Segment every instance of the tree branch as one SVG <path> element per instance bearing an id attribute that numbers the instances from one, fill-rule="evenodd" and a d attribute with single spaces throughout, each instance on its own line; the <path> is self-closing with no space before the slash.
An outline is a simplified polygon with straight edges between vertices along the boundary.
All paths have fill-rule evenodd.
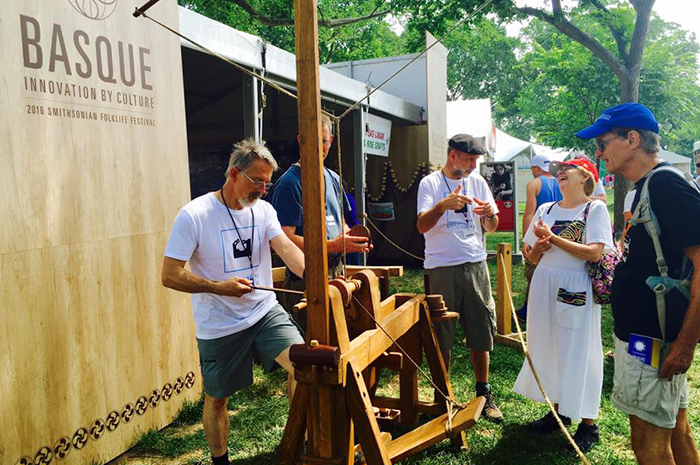
<path id="1" fill-rule="evenodd" d="M 628 71 L 623 62 L 616 57 L 607 49 L 594 38 L 581 30 L 565 18 L 561 10 L 561 6 L 558 0 L 552 0 L 554 13 L 551 15 L 545 11 L 537 8 L 527 7 L 516 8 L 516 10 L 524 14 L 538 18 L 552 25 L 565 35 L 587 48 L 613 71 L 621 80 L 627 78 Z"/>
<path id="2" fill-rule="evenodd" d="M 646 36 L 648 31 L 651 13 L 655 0 L 630 0 L 630 2 L 637 12 L 634 31 L 632 37 L 629 54 L 626 61 L 627 68 L 634 72 L 638 72 L 641 67 L 641 62 L 646 40 Z"/>
<path id="3" fill-rule="evenodd" d="M 628 43 L 624 35 L 625 31 L 615 25 L 610 10 L 598 0 L 587 0 L 591 5 L 598 9 L 601 13 L 601 21 L 610 31 L 615 41 L 622 61 L 626 61 L 628 54 Z"/>
<path id="4" fill-rule="evenodd" d="M 243 9 L 247 13 L 255 20 L 265 25 L 274 27 L 285 26 L 294 26 L 294 18 L 279 18 L 266 15 L 254 8 L 248 0 L 227 0 Z M 372 12 L 365 16 L 349 18 L 344 18 L 326 19 L 321 10 L 318 25 L 322 27 L 331 28 L 339 27 L 384 16 L 392 12 L 389 10 L 377 11 L 381 4 L 376 6 Z"/>

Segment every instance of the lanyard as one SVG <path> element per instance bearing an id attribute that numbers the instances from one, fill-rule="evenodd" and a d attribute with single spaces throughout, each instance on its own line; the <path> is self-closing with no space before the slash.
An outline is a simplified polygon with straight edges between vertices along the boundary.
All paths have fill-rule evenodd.
<path id="1" fill-rule="evenodd" d="M 452 194 L 452 189 L 449 185 L 445 176 L 443 172 L 441 171 L 442 176 L 448 191 L 447 194 L 448 196 L 451 192 Z M 462 177 L 462 180 L 458 181 L 458 183 L 462 185 L 463 195 L 466 195 L 466 188 L 464 185 L 464 181 Z"/>
<path id="2" fill-rule="evenodd" d="M 248 255 L 249 262 L 250 264 L 251 276 L 252 278 L 253 263 L 252 254 L 253 256 L 254 240 L 255 222 L 253 209 L 251 206 L 252 227 L 251 232 L 250 255 Z M 228 206 L 223 193 L 223 189 L 221 189 L 221 196 L 224 204 L 238 236 L 240 243 L 244 244 L 243 240 L 241 236 L 238 228 Z"/>

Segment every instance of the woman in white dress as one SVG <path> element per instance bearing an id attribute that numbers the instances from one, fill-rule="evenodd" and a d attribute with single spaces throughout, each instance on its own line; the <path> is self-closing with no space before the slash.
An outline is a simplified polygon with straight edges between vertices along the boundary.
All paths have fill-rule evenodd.
<path id="1" fill-rule="evenodd" d="M 600 439 L 596 422 L 599 410 L 603 377 L 603 358 L 600 323 L 601 306 L 593 301 L 593 289 L 585 263 L 599 261 L 605 249 L 613 246 L 610 218 L 606 205 L 602 201 L 589 198 L 599 178 L 595 166 L 587 159 L 578 158 L 565 162 L 550 164 L 550 170 L 557 178 L 563 197 L 561 202 L 543 204 L 536 212 L 524 239 L 527 260 L 537 265 L 532 281 L 528 302 L 527 328 L 529 352 L 544 388 L 566 426 L 582 418 L 574 439 L 581 450 L 587 451 Z M 536 401 L 545 402 L 528 364 L 525 361 L 514 386 L 514 391 Z M 553 415 L 549 413 L 529 426 L 544 435 L 559 429 Z"/>

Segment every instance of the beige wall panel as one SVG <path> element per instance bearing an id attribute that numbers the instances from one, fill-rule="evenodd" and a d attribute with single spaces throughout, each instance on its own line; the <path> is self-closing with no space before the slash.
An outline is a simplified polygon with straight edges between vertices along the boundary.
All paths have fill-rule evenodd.
<path id="1" fill-rule="evenodd" d="M 57 0 L 53 2 L 11 0 L 3 3 L 3 14 L 0 20 L 0 42 L 4 51 L 0 100 L 3 109 L 0 132 L 3 141 L 0 176 L 4 200 L 0 205 L 0 253 L 67 244 L 132 234 L 161 231 L 168 226 L 175 212 L 187 199 L 184 185 L 188 183 L 188 173 L 180 153 L 178 163 L 173 165 L 173 154 L 185 142 L 184 107 L 179 41 L 149 21 L 132 17 L 133 6 L 122 0 L 117 2 L 115 12 L 103 21 L 93 21 L 79 14 L 70 4 L 76 0 Z M 113 83 L 104 82 L 98 75 L 96 43 L 99 37 L 105 38 L 111 46 Z M 120 42 L 127 58 L 130 44 L 134 50 L 136 81 L 132 87 L 122 84 L 118 63 Z M 83 51 L 91 62 L 91 77 L 79 77 L 77 65 L 85 66 L 85 61 L 74 46 L 74 31 L 83 31 L 90 45 L 83 46 Z M 21 15 L 29 19 L 25 21 L 28 39 L 41 38 L 27 46 L 30 63 L 38 63 L 37 50 L 41 49 L 40 69 L 25 67 L 22 40 Z M 152 14 L 172 24 L 177 24 L 175 1 L 167 1 L 154 7 Z M 149 50 L 144 54 L 146 83 L 152 90 L 142 89 L 138 48 Z M 98 118 L 94 120 L 62 116 L 65 111 L 81 111 Z M 63 61 L 55 60 L 51 71 L 52 48 L 68 61 L 70 76 Z M 102 62 L 107 63 L 107 45 L 101 41 Z M 137 104 L 124 104 L 116 101 L 135 96 Z M 139 107 L 138 98 L 153 104 L 154 108 Z M 71 95 L 58 92 L 59 87 L 71 89 Z M 73 95 L 87 90 L 88 98 Z M 118 122 L 107 122 L 105 118 L 116 118 Z M 105 64 L 103 74 L 110 75 Z M 64 49 L 60 40 L 53 37 L 63 37 Z M 35 81 L 38 91 L 31 90 Z M 126 78 L 131 74 L 127 65 Z"/>
<path id="2" fill-rule="evenodd" d="M 6 457 L 0 463 L 13 463 L 22 455 L 34 456 L 42 446 L 54 446 L 61 437 L 72 438 L 80 427 L 90 428 L 95 419 L 107 420 L 111 411 L 122 413 L 126 404 L 136 404 L 142 395 L 148 400 L 155 389 L 161 394 L 164 386 L 193 371 L 195 377 L 190 388 L 183 386 L 179 395 L 172 392 L 168 402 L 162 399 L 126 424 L 122 419 L 114 431 L 105 431 L 99 442 L 91 438 L 83 450 L 71 450 L 66 463 L 83 463 L 91 458 L 106 460 L 120 453 L 132 443 L 138 431 L 167 424 L 185 398 L 194 399 L 199 394 L 199 378 L 193 325 L 188 296 L 163 289 L 158 279 L 167 233 L 158 233 L 0 255 L 0 272 L 3 277 L 0 295 L 4 306 L 1 368 L 7 376 L 0 377 L 0 429 L 19 432 L 4 437 Z"/>
<path id="3" fill-rule="evenodd" d="M 201 387 L 189 298 L 160 286 L 161 257 L 173 217 L 190 198 L 179 39 L 148 21 L 131 17 L 135 3 L 124 0 L 105 2 L 7 0 L 0 18 L 0 43 L 4 53 L 0 76 L 0 185 L 3 189 L 0 204 L 0 371 L 0 461 L 12 465 L 25 456 L 33 460 L 46 447 L 44 463 L 56 463 L 55 448 L 61 437 L 84 447 L 71 447 L 63 463 L 80 464 L 108 460 L 128 448 L 139 431 L 166 425 L 186 397 L 195 398 Z M 128 404 L 136 405 L 141 395 L 153 402 L 130 420 L 91 429 L 94 420 L 109 421 L 110 412 L 121 413 Z M 149 14 L 177 27 L 176 1 L 163 0 Z M 183 385 L 165 401 L 156 399 L 167 383 L 174 385 L 181 376 Z M 134 52 L 134 74 L 128 60 L 130 45 Z M 192 371 L 194 378 L 185 387 L 183 378 Z M 77 11 L 87 3 L 99 9 Z M 81 442 L 83 426 L 87 431 L 87 443 Z M 146 64 L 140 66 L 139 49 Z"/>
<path id="4" fill-rule="evenodd" d="M 447 49 L 439 42 L 426 53 L 427 116 L 429 132 L 428 138 L 429 159 L 435 166 L 444 163 L 447 150 L 447 139 L 453 135 L 447 135 L 447 108 L 446 104 L 447 94 Z M 430 33 L 426 32 L 426 46 L 430 46 L 437 41 Z"/>

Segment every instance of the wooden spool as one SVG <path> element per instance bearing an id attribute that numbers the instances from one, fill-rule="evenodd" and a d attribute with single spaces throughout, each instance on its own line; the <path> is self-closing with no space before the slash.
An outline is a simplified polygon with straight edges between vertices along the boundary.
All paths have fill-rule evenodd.
<path id="1" fill-rule="evenodd" d="M 443 307 L 445 306 L 443 296 L 440 294 L 434 294 L 426 296 L 426 300 L 431 311 L 434 309 L 438 309 Z"/>
<path id="2" fill-rule="evenodd" d="M 353 236 L 357 236 L 366 237 L 368 242 L 368 246 L 372 244 L 372 240 L 371 231 L 365 226 L 361 224 L 357 224 L 349 230 L 348 235 Z"/>

